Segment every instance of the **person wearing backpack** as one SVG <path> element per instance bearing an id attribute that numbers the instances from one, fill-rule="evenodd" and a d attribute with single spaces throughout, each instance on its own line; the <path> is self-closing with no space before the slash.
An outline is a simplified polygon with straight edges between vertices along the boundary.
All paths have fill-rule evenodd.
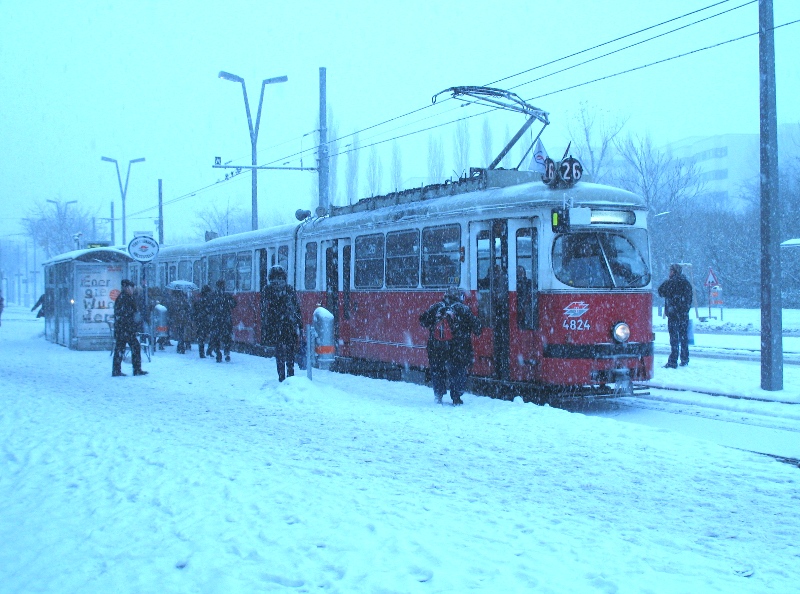
<path id="1" fill-rule="evenodd" d="M 668 319 L 668 329 L 670 340 L 671 351 L 665 368 L 676 368 L 680 357 L 680 366 L 687 366 L 689 361 L 688 341 L 689 314 L 693 296 L 693 292 L 691 284 L 682 272 L 681 266 L 677 264 L 672 264 L 669 269 L 669 278 L 658 287 L 658 295 L 665 298 L 665 313 Z"/>
<path id="2" fill-rule="evenodd" d="M 283 266 L 274 266 L 269 270 L 268 277 L 269 284 L 266 289 L 267 312 L 265 321 L 267 332 L 267 342 L 275 345 L 275 356 L 279 382 L 283 382 L 286 378 L 294 375 L 295 355 L 302 326 L 300 308 L 295 289 L 287 283 L 287 274 Z"/>
<path id="3" fill-rule="evenodd" d="M 449 388 L 453 405 L 463 405 L 461 397 L 465 390 L 468 366 L 472 364 L 473 354 L 471 334 L 479 335 L 482 330 L 481 323 L 464 302 L 464 295 L 460 288 L 454 286 L 448 288 L 442 301 L 437 302 L 419 316 L 420 324 L 429 330 L 429 338 L 427 347 L 432 383 L 436 402 L 441 404 L 442 398 Z"/>

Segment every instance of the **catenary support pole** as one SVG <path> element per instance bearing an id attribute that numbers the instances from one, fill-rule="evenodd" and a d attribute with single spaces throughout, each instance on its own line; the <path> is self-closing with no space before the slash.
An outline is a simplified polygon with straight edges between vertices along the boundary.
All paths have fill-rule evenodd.
<path id="1" fill-rule="evenodd" d="M 773 9 L 773 0 L 759 0 L 759 63 L 760 85 L 760 162 L 761 242 L 761 389 L 774 391 L 783 390 L 782 319 L 780 281 L 780 204 L 778 192 L 778 157 Z"/>
<path id="2" fill-rule="evenodd" d="M 320 128 L 319 133 L 319 146 L 318 155 L 319 165 L 318 169 L 319 181 L 319 206 L 326 214 L 329 209 L 329 150 L 327 138 L 326 76 L 326 67 L 319 67 L 319 92 L 320 96 L 319 113 Z"/>

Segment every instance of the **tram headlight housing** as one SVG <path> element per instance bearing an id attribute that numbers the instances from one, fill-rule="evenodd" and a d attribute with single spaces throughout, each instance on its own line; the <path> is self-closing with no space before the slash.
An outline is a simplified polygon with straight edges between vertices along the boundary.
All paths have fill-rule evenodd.
<path id="1" fill-rule="evenodd" d="M 612 337 L 618 342 L 622 343 L 627 342 L 630 336 L 630 329 L 627 323 L 623 322 L 619 322 L 614 325 L 612 332 Z"/>

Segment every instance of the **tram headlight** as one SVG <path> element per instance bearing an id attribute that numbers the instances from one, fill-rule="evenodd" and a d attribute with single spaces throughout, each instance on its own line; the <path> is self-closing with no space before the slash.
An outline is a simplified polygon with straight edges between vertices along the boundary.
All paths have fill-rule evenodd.
<path id="1" fill-rule="evenodd" d="M 629 339 L 630 335 L 630 329 L 627 323 L 619 322 L 614 325 L 612 333 L 613 337 L 617 342 L 624 343 Z"/>

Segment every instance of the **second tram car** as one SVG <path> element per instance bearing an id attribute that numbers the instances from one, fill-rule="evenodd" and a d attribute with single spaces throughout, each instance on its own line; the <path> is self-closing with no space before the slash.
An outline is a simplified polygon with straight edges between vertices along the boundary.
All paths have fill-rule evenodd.
<path id="1" fill-rule="evenodd" d="M 159 258 L 159 280 L 162 285 L 174 279 L 191 280 L 199 285 L 224 280 L 226 290 L 237 295 L 233 339 L 243 347 L 257 351 L 266 346 L 262 315 L 269 306 L 264 297 L 269 267 L 283 265 L 300 298 L 304 324 L 311 323 L 314 309 L 322 304 L 334 315 L 338 365 L 343 367 L 380 365 L 425 370 L 427 333 L 417 318 L 451 284 L 466 290 L 469 304 L 478 314 L 486 330 L 474 340 L 475 358 L 471 376 L 500 386 L 515 385 L 556 389 L 601 386 L 622 381 L 651 379 L 653 368 L 652 295 L 646 206 L 641 198 L 621 189 L 588 183 L 555 190 L 543 184 L 535 174 L 515 171 L 474 169 L 469 179 L 366 199 L 348 207 L 334 207 L 329 216 L 304 218 L 300 223 L 222 237 L 197 245 L 166 248 Z"/>

